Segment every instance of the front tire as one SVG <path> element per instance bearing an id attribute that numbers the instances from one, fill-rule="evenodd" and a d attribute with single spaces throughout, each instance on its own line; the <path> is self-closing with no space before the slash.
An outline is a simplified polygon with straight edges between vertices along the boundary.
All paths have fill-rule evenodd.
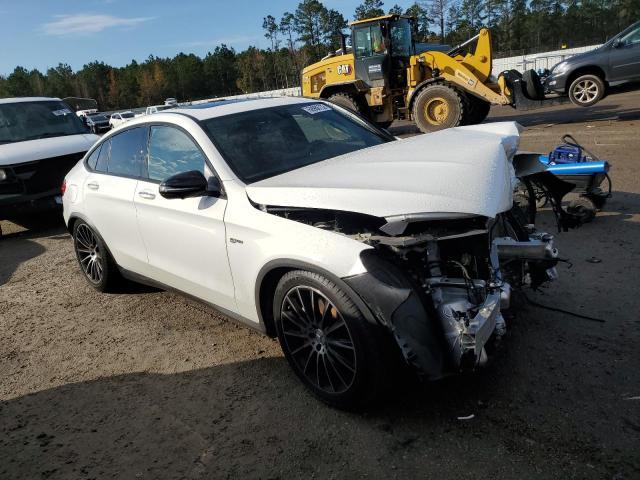
<path id="1" fill-rule="evenodd" d="M 413 105 L 413 117 L 418 127 L 423 133 L 427 133 L 461 125 L 465 116 L 465 102 L 461 94 L 456 89 L 443 84 L 432 84 L 422 89 L 417 95 L 416 99 Z"/>
<path id="2" fill-rule="evenodd" d="M 595 75 L 587 74 L 589 75 L 583 75 L 575 79 L 571 84 L 569 88 L 569 97 L 572 103 L 578 106 L 585 107 L 592 106 L 603 98 L 605 91 L 605 85 L 601 78 Z"/>
<path id="3" fill-rule="evenodd" d="M 381 326 L 369 323 L 347 293 L 326 277 L 307 271 L 297 270 L 289 272 L 282 277 L 275 290 L 273 312 L 279 341 L 288 363 L 305 386 L 320 399 L 333 406 L 345 409 L 359 408 L 375 400 L 389 383 L 389 373 L 392 363 L 390 356 L 390 336 L 384 333 Z"/>
<path id="4" fill-rule="evenodd" d="M 101 292 L 105 292 L 112 291 L 116 284 L 119 277 L 119 273 L 116 266 L 109 253 L 103 241 L 97 233 L 86 222 L 78 220 L 74 225 L 73 231 L 74 249 L 81 270 L 85 278 L 92 287 Z"/>

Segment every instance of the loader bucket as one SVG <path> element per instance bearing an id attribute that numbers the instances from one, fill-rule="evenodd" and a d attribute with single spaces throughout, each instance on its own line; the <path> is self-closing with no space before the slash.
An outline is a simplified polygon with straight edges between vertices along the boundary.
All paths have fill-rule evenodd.
<path id="1" fill-rule="evenodd" d="M 526 87 L 522 74 L 515 70 L 506 70 L 499 75 L 504 79 L 504 83 L 509 92 L 509 96 L 511 101 L 511 106 L 519 110 L 530 110 L 568 103 L 569 99 L 566 97 L 556 97 L 537 99 L 533 99 L 528 95 Z"/>

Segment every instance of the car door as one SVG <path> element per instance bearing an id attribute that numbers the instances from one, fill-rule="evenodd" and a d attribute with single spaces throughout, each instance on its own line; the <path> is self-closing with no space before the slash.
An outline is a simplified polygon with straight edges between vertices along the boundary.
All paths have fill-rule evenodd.
<path id="1" fill-rule="evenodd" d="M 138 230 L 136 212 L 133 200 L 139 178 L 143 172 L 146 149 L 147 127 L 137 127 L 125 131 L 111 137 L 100 146 L 100 152 L 94 167 L 90 161 L 87 165 L 90 171 L 83 184 L 85 216 L 103 238 L 118 266 L 138 272 L 146 266 L 147 260 L 146 250 Z"/>
<path id="2" fill-rule="evenodd" d="M 626 34 L 613 44 L 611 48 L 609 57 L 610 67 L 610 76 L 609 81 L 622 81 L 627 80 L 640 79 L 640 26 Z"/>
<path id="3" fill-rule="evenodd" d="M 227 253 L 224 217 L 227 199 L 208 196 L 180 199 L 166 199 L 159 194 L 159 186 L 161 182 L 178 173 L 197 170 L 209 178 L 214 174 L 208 163 L 204 154 L 192 137 L 178 127 L 160 124 L 150 126 L 147 159 L 147 178 L 138 182 L 134 202 L 136 206 L 139 229 L 147 249 L 148 261 L 148 276 L 174 288 L 226 309 L 235 309 L 235 298 L 232 278 Z"/>

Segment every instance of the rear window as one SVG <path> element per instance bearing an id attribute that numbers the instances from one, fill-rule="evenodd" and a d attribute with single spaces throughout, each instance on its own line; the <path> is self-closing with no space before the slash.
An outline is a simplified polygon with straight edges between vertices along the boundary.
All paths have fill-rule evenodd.
<path id="1" fill-rule="evenodd" d="M 65 136 L 86 133 L 87 129 L 79 118 L 67 105 L 60 101 L 32 101 L 0 104 L 0 144 L 13 143 L 44 138 Z"/>
<path id="2" fill-rule="evenodd" d="M 377 145 L 393 140 L 391 136 L 360 120 L 342 113 L 336 109 L 323 103 L 304 103 L 300 104 L 268 108 L 208 119 L 202 122 L 206 131 L 236 175 L 246 183 L 251 183 L 347 153 Z"/>

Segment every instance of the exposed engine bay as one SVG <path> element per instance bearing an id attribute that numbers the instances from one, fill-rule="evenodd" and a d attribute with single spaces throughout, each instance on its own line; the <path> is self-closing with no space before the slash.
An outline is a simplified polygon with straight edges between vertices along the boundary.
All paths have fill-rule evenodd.
<path id="1" fill-rule="evenodd" d="M 558 255 L 551 235 L 537 231 L 521 219 L 525 217 L 518 206 L 493 218 L 474 215 L 462 215 L 457 218 L 441 218 L 431 215 L 403 219 L 399 223 L 364 214 L 317 209 L 260 206 L 263 211 L 348 236 L 371 247 L 360 254 L 368 273 L 344 279 L 365 301 L 380 323 L 391 331 L 407 362 L 427 379 L 436 379 L 449 374 L 471 370 L 485 362 L 490 351 L 507 329 L 502 312 L 510 307 L 511 290 L 527 286 L 535 288 L 555 278 Z"/>

